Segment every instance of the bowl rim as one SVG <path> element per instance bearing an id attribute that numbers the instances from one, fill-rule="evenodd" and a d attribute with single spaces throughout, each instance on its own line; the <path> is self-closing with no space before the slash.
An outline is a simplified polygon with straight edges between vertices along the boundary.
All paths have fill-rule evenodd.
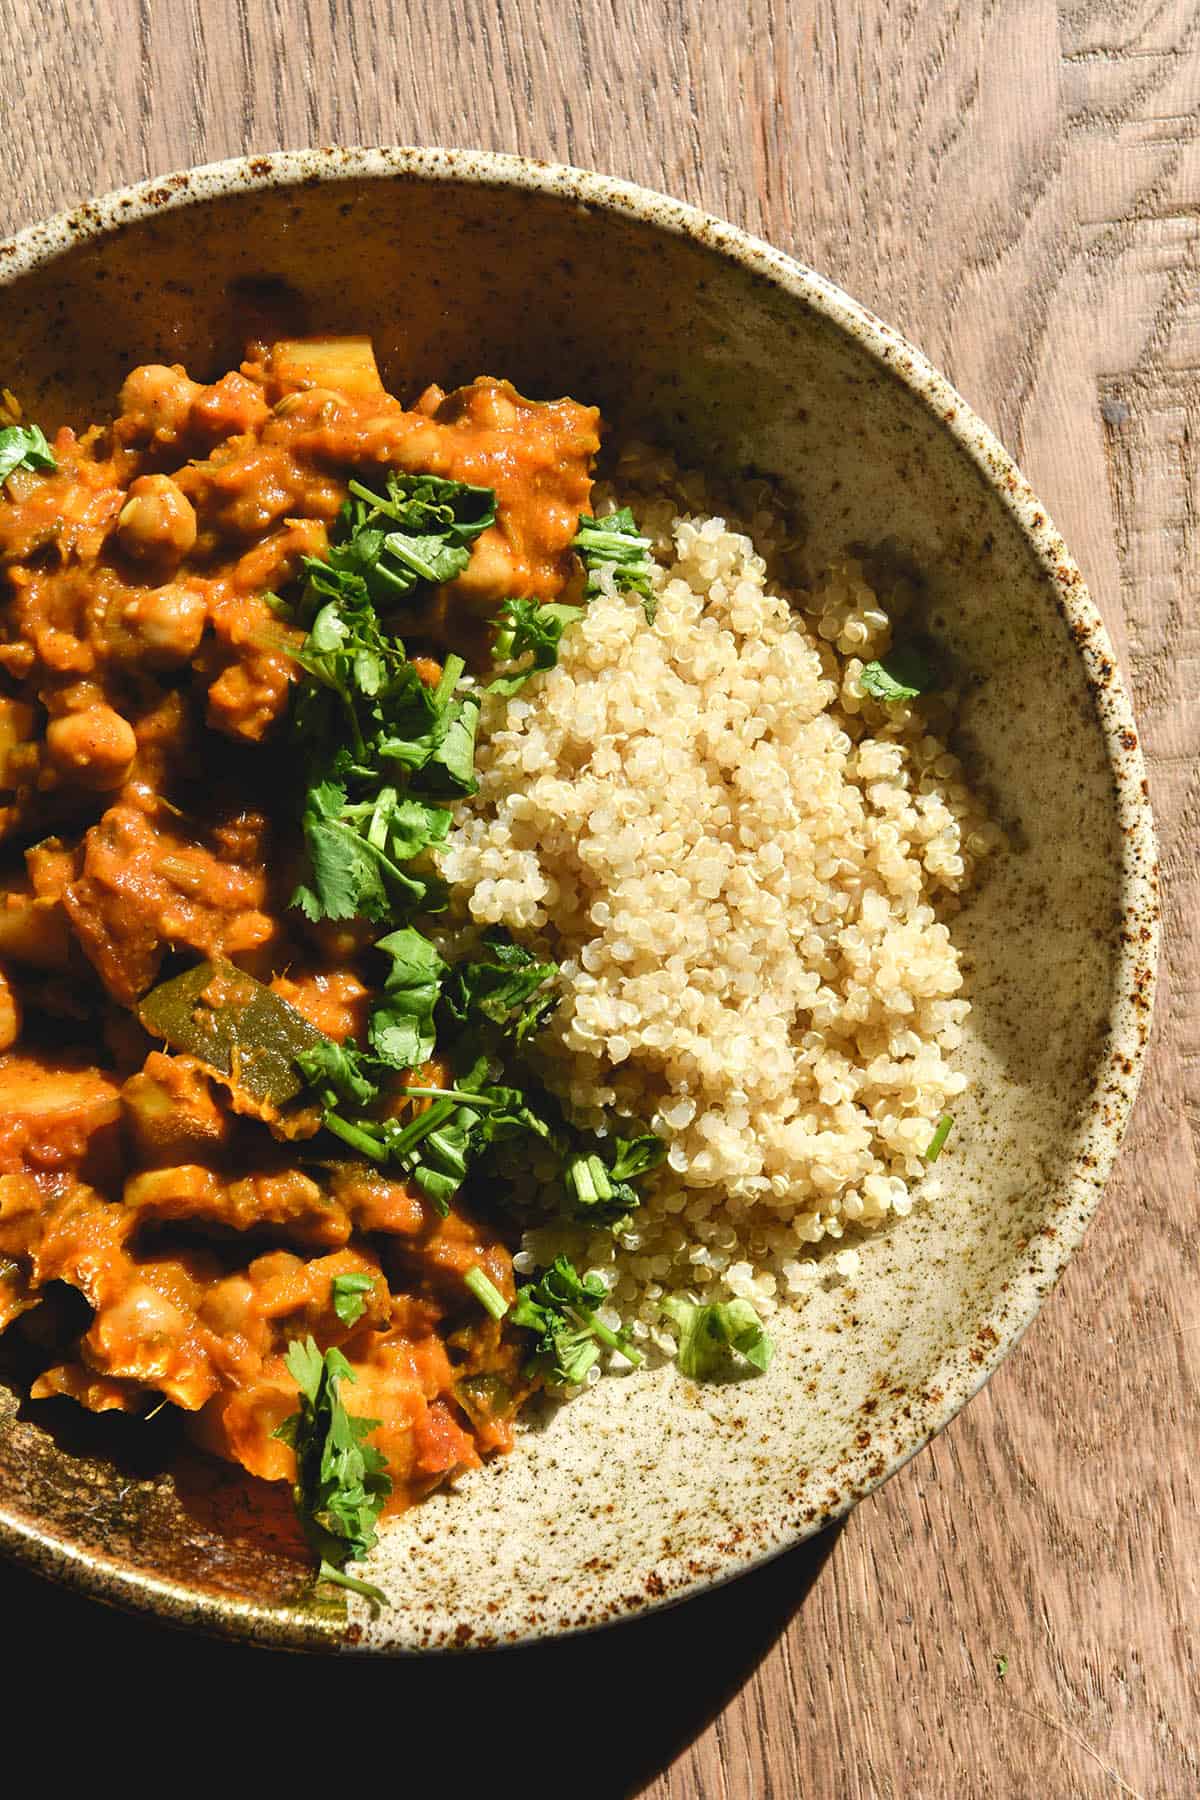
<path id="1" fill-rule="evenodd" d="M 1150 1032 L 1159 939 L 1155 833 L 1139 736 L 1109 638 L 1077 566 L 1016 463 L 947 379 L 904 336 L 820 273 L 735 225 L 639 184 L 584 169 L 493 151 L 409 146 L 329 147 L 250 153 L 131 184 L 53 215 L 0 242 L 0 290 L 61 253 L 160 213 L 239 193 L 363 179 L 457 184 L 546 195 L 686 237 L 757 275 L 852 338 L 924 404 L 965 453 L 1015 523 L 1049 585 L 1081 659 L 1114 779 L 1115 818 L 1121 835 L 1121 932 L 1107 1036 L 1113 1057 L 1050 1209 L 1053 1217 L 990 1309 L 981 1344 L 948 1350 L 935 1371 L 930 1403 L 910 1426 L 841 1465 L 842 1495 L 798 1522 L 784 1506 L 753 1550 L 731 1548 L 719 1568 L 684 1576 L 651 1597 L 643 1591 L 626 1610 L 641 1614 L 732 1579 L 826 1528 L 898 1471 L 954 1418 L 1019 1342 L 1080 1244 L 1104 1190 L 1137 1094 Z M 342 1625 L 296 1604 L 237 1600 L 130 1567 L 7 1511 L 0 1496 L 0 1551 L 99 1600 L 225 1637 L 291 1649 L 353 1648 Z M 413 1644 L 370 1641 L 362 1647 L 373 1654 L 421 1654 Z M 569 1626 L 546 1624 L 511 1642 L 572 1634 Z"/>

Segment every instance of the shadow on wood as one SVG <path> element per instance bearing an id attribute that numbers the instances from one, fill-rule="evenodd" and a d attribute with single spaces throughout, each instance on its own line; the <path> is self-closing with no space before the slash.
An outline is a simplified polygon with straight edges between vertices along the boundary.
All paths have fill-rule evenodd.
<path id="1" fill-rule="evenodd" d="M 291 1656 L 180 1634 L 155 1623 L 113 1612 L 16 1567 L 0 1567 L 0 1610 L 11 1645 L 19 1645 L 31 1685 L 12 1695 L 29 1727 L 61 1691 L 51 1671 L 65 1666 L 88 1674 L 72 1734 L 82 1763 L 94 1750 L 104 1721 L 130 1706 L 153 1739 L 166 1722 L 178 1756 L 190 1740 L 199 1762 L 207 1762 L 215 1746 L 193 1738 L 198 1714 L 222 1735 L 236 1726 L 235 1760 L 247 1782 L 258 1767 L 275 1782 L 298 1778 L 314 1793 L 327 1781 L 340 1788 L 435 1779 L 440 1796 L 560 1793 L 567 1800 L 622 1800 L 635 1795 L 697 1737 L 751 1675 L 808 1595 L 841 1533 L 837 1526 L 738 1580 L 672 1608 L 586 1635 L 542 1646 L 406 1661 Z"/>

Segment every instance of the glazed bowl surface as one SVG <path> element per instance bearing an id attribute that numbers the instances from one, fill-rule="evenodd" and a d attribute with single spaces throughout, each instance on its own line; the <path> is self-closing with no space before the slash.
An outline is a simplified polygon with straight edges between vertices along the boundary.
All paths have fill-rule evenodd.
<path id="1" fill-rule="evenodd" d="M 578 1630 L 687 1595 L 818 1531 L 900 1467 L 969 1399 L 1020 1337 L 1077 1246 L 1098 1201 L 1134 1097 L 1148 1031 L 1157 938 L 1153 835 L 1137 735 L 1106 636 L 1071 558 L 1010 458 L 952 388 L 903 339 L 823 278 L 732 228 L 655 194 L 592 174 L 481 153 L 403 150 L 286 152 L 194 170 L 112 195 L 0 245 L 1 378 L 47 428 L 108 416 L 126 370 L 140 361 L 180 362 L 205 379 L 236 363 L 252 309 L 286 294 L 301 327 L 373 335 L 387 384 L 403 397 L 491 372 L 540 397 L 566 392 L 600 404 L 614 429 L 664 443 L 718 477 L 753 470 L 775 478 L 800 502 L 813 562 L 895 538 L 923 575 L 922 623 L 964 679 L 957 748 L 1013 844 L 954 922 L 973 1009 L 962 1063 L 972 1079 L 951 1139 L 911 1216 L 859 1242 L 860 1274 L 821 1282 L 804 1309 L 777 1322 L 778 1354 L 766 1378 L 696 1390 L 665 1369 L 612 1379 L 532 1419 L 512 1455 L 412 1510 L 390 1528 L 368 1571 L 393 1599 L 374 1619 L 364 1602 L 318 1599 L 280 1509 L 161 1441 L 23 1404 L 20 1356 L 4 1348 L 0 1392 L 0 1543 L 34 1565 L 106 1599 L 216 1631 L 289 1647 L 401 1651 L 496 1644 Z"/>

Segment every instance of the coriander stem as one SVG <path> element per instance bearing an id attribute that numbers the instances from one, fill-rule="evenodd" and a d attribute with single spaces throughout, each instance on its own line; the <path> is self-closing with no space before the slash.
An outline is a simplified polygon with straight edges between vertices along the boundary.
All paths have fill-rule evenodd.
<path id="1" fill-rule="evenodd" d="M 464 1284 L 494 1320 L 500 1321 L 510 1309 L 508 1304 L 495 1286 L 481 1268 L 473 1266 L 464 1277 Z"/>
<path id="2" fill-rule="evenodd" d="M 504 1104 L 500 1099 L 480 1095 L 456 1088 L 449 1089 L 434 1087 L 406 1086 L 394 1091 L 406 1096 L 422 1098 L 445 1098 L 457 1101 L 464 1106 L 477 1110 L 485 1110 Z"/>
<path id="3" fill-rule="evenodd" d="M 390 1153 L 396 1157 L 402 1156 L 449 1119 L 454 1109 L 441 1099 L 413 1120 L 391 1139 L 388 1146 Z"/>
<path id="4" fill-rule="evenodd" d="M 566 1315 L 580 1328 L 588 1331 L 607 1347 L 620 1351 L 633 1366 L 640 1366 L 643 1360 L 641 1354 L 624 1340 L 624 1334 L 617 1334 L 593 1314 L 569 1307 L 564 1309 Z"/>
<path id="5" fill-rule="evenodd" d="M 372 1160 L 379 1162 L 385 1161 L 387 1153 L 375 1138 L 362 1129 L 342 1119 L 337 1114 L 327 1110 L 323 1119 L 324 1127 Z"/>

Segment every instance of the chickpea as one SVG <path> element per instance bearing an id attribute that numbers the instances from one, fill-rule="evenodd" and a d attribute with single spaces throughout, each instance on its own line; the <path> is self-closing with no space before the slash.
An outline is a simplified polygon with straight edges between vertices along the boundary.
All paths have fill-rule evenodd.
<path id="1" fill-rule="evenodd" d="M 7 975 L 0 969 L 0 1051 L 8 1051 L 16 1042 L 20 1034 L 22 1019 L 20 1001 Z"/>
<path id="2" fill-rule="evenodd" d="M 140 593 L 124 610 L 121 622 L 134 641 L 136 660 L 158 668 L 176 667 L 188 662 L 199 647 L 207 619 L 207 601 L 202 593 L 183 584 L 171 583 Z"/>
<path id="3" fill-rule="evenodd" d="M 189 379 L 181 368 L 149 364 L 133 369 L 122 386 L 120 397 L 121 412 L 140 433 L 174 439 L 186 428 L 192 403 L 202 386 Z"/>
<path id="4" fill-rule="evenodd" d="M 119 516 L 118 533 L 121 546 L 128 554 L 142 560 L 159 559 L 180 560 L 194 547 L 197 533 L 196 515 L 191 503 L 170 477 L 158 474 L 138 477 L 131 485 L 128 498 Z"/>
<path id="5" fill-rule="evenodd" d="M 48 758 L 64 780 L 85 788 L 105 791 L 120 787 L 128 776 L 137 751 L 137 741 L 132 725 L 107 705 L 94 705 L 51 719 L 46 732 L 46 750 Z"/>

